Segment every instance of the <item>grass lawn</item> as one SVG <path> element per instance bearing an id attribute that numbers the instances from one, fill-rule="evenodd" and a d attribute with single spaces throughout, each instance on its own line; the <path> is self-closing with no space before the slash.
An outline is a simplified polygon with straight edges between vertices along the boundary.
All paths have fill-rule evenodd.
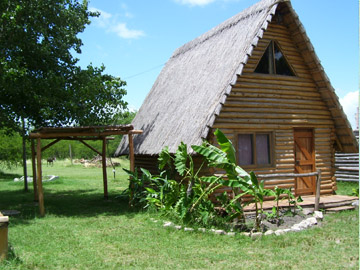
<path id="1" fill-rule="evenodd" d="M 59 179 L 44 184 L 44 196 L 46 215 L 43 219 L 39 217 L 37 207 L 34 203 L 31 183 L 29 193 L 23 192 L 23 183 L 12 181 L 21 175 L 21 168 L 0 171 L 0 210 L 9 209 L 22 211 L 19 215 L 10 218 L 9 231 L 9 243 L 11 247 L 9 259 L 0 264 L 0 269 L 359 269 L 359 227 L 358 210 L 326 215 L 321 227 L 316 227 L 305 231 L 278 236 L 269 236 L 255 241 L 240 235 L 233 237 L 194 232 L 178 231 L 162 227 L 162 218 L 155 213 L 141 212 L 130 210 L 127 202 L 116 197 L 127 187 L 126 175 L 119 167 L 113 180 L 112 168 L 108 170 L 109 201 L 103 200 L 102 172 L 101 168 L 85 168 L 80 165 L 72 165 L 63 161 L 56 161 L 53 167 L 43 166 L 43 175 L 58 175 Z M 338 193 L 348 195 L 357 184 L 339 184 Z M 128 162 L 122 159 L 122 165 L 128 168 Z M 160 222 L 154 223 L 150 217 L 156 218 Z"/>

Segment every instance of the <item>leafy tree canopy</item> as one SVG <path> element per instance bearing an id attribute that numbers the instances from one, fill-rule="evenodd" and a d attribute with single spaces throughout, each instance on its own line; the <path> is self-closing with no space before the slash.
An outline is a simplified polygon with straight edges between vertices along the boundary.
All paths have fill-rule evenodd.
<path id="1" fill-rule="evenodd" d="M 85 70 L 77 65 L 78 59 L 73 57 L 72 52 L 81 53 L 82 42 L 77 36 L 90 22 L 90 18 L 100 14 L 88 11 L 88 5 L 87 1 L 80 2 L 76 0 L 0 0 L 0 8 L 1 12 L 0 25 L 0 125 L 15 130 L 20 126 L 21 119 L 25 118 L 29 125 L 36 127 L 52 125 L 56 126 L 72 124 L 83 125 L 92 125 L 109 123 L 112 118 L 113 114 L 126 109 L 127 103 L 121 100 L 126 93 L 123 87 L 127 84 L 119 78 L 103 74 L 105 67 L 95 67 L 90 64 Z"/>

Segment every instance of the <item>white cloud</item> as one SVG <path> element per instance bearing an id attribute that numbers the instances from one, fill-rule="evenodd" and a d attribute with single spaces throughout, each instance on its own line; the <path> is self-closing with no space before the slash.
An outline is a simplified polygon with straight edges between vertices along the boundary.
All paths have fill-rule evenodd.
<path id="1" fill-rule="evenodd" d="M 350 92 L 346 94 L 343 98 L 340 98 L 340 102 L 347 117 L 352 126 L 353 130 L 357 128 L 357 124 L 355 118 L 356 112 L 358 111 L 359 103 L 359 91 L 353 91 L 355 92 Z"/>
<path id="2" fill-rule="evenodd" d="M 181 4 L 193 6 L 204 6 L 216 1 L 217 0 L 174 0 L 177 2 Z"/>
<path id="3" fill-rule="evenodd" d="M 91 8 L 90 6 L 89 11 L 94 12 L 98 12 L 100 13 L 99 17 L 95 17 L 91 20 L 95 21 L 93 22 L 99 26 L 99 27 L 104 28 L 108 25 L 112 16 L 111 14 L 99 9 L 92 7 Z"/>
<path id="4" fill-rule="evenodd" d="M 108 32 L 112 32 L 117 34 L 120 37 L 126 39 L 135 39 L 146 35 L 145 34 L 142 30 L 137 30 L 129 29 L 126 24 L 126 23 L 118 21 L 117 16 L 114 16 L 111 14 L 102 10 L 98 9 L 94 7 L 90 7 L 89 10 L 93 12 L 99 12 L 100 16 L 96 18 L 93 18 L 93 22 L 94 22 L 96 26 L 107 30 Z M 127 18 L 131 18 L 134 16 L 129 12 L 125 12 L 124 16 Z"/>
<path id="5" fill-rule="evenodd" d="M 128 29 L 125 23 L 120 23 L 116 25 L 112 27 L 111 27 L 110 31 L 113 32 L 114 32 L 119 36 L 126 39 L 135 39 L 145 35 L 143 31 L 139 30 L 132 30 Z"/>

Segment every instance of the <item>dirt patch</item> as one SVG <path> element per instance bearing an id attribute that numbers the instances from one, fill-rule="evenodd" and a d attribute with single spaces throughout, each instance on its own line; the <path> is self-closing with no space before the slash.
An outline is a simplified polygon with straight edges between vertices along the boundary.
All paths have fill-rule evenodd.
<path id="1" fill-rule="evenodd" d="M 261 229 L 264 233 L 268 230 L 273 230 L 273 231 L 281 229 L 290 229 L 293 225 L 298 224 L 304 220 L 308 218 L 313 216 L 311 212 L 305 212 L 297 210 L 295 214 L 291 212 L 287 211 L 281 211 L 279 217 L 279 219 L 273 218 L 271 218 L 267 217 L 264 213 L 261 223 Z M 250 228 L 254 226 L 250 225 L 255 223 L 255 215 L 251 215 L 246 217 L 246 222 L 248 226 L 246 227 Z M 321 225 L 319 221 L 317 225 Z"/>

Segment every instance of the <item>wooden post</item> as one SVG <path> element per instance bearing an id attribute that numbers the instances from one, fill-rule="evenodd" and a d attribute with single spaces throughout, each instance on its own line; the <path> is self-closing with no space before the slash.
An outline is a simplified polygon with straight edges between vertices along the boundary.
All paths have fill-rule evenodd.
<path id="1" fill-rule="evenodd" d="M 32 159 L 32 163 L 33 181 L 33 185 L 34 197 L 34 201 L 37 202 L 38 200 L 37 182 L 36 171 L 36 154 L 35 150 L 34 139 L 32 139 L 31 142 L 31 147 Z"/>
<path id="2" fill-rule="evenodd" d="M 45 216 L 44 199 L 43 195 L 42 178 L 42 167 L 41 160 L 42 156 L 41 145 L 41 138 L 38 138 L 37 141 L 37 176 L 38 194 L 39 208 L 40 212 L 40 216 Z"/>
<path id="3" fill-rule="evenodd" d="M 130 167 L 130 171 L 134 172 L 135 170 L 135 166 L 134 151 L 133 138 L 131 133 L 129 132 L 128 136 L 129 142 L 129 151 Z M 134 187 L 132 182 L 130 182 L 130 204 L 131 204 L 133 197 L 133 191 Z"/>
<path id="4" fill-rule="evenodd" d="M 315 206 L 314 210 L 317 211 L 319 211 L 320 196 L 321 182 L 321 171 L 319 168 L 317 171 L 318 174 L 316 178 L 316 191 L 315 202 Z"/>
<path id="5" fill-rule="evenodd" d="M 134 151 L 133 138 L 131 133 L 128 134 L 129 144 L 129 151 L 130 167 L 130 171 L 134 172 L 135 170 L 135 164 Z"/>
<path id="6" fill-rule="evenodd" d="M 9 220 L 8 216 L 4 216 L 0 215 L 0 262 L 6 259 L 8 254 L 8 228 Z"/>
<path id="7" fill-rule="evenodd" d="M 102 152 L 102 160 L 103 176 L 104 194 L 104 198 L 107 199 L 108 199 L 108 193 L 107 180 L 107 176 L 106 159 L 106 137 L 103 137 Z"/>

